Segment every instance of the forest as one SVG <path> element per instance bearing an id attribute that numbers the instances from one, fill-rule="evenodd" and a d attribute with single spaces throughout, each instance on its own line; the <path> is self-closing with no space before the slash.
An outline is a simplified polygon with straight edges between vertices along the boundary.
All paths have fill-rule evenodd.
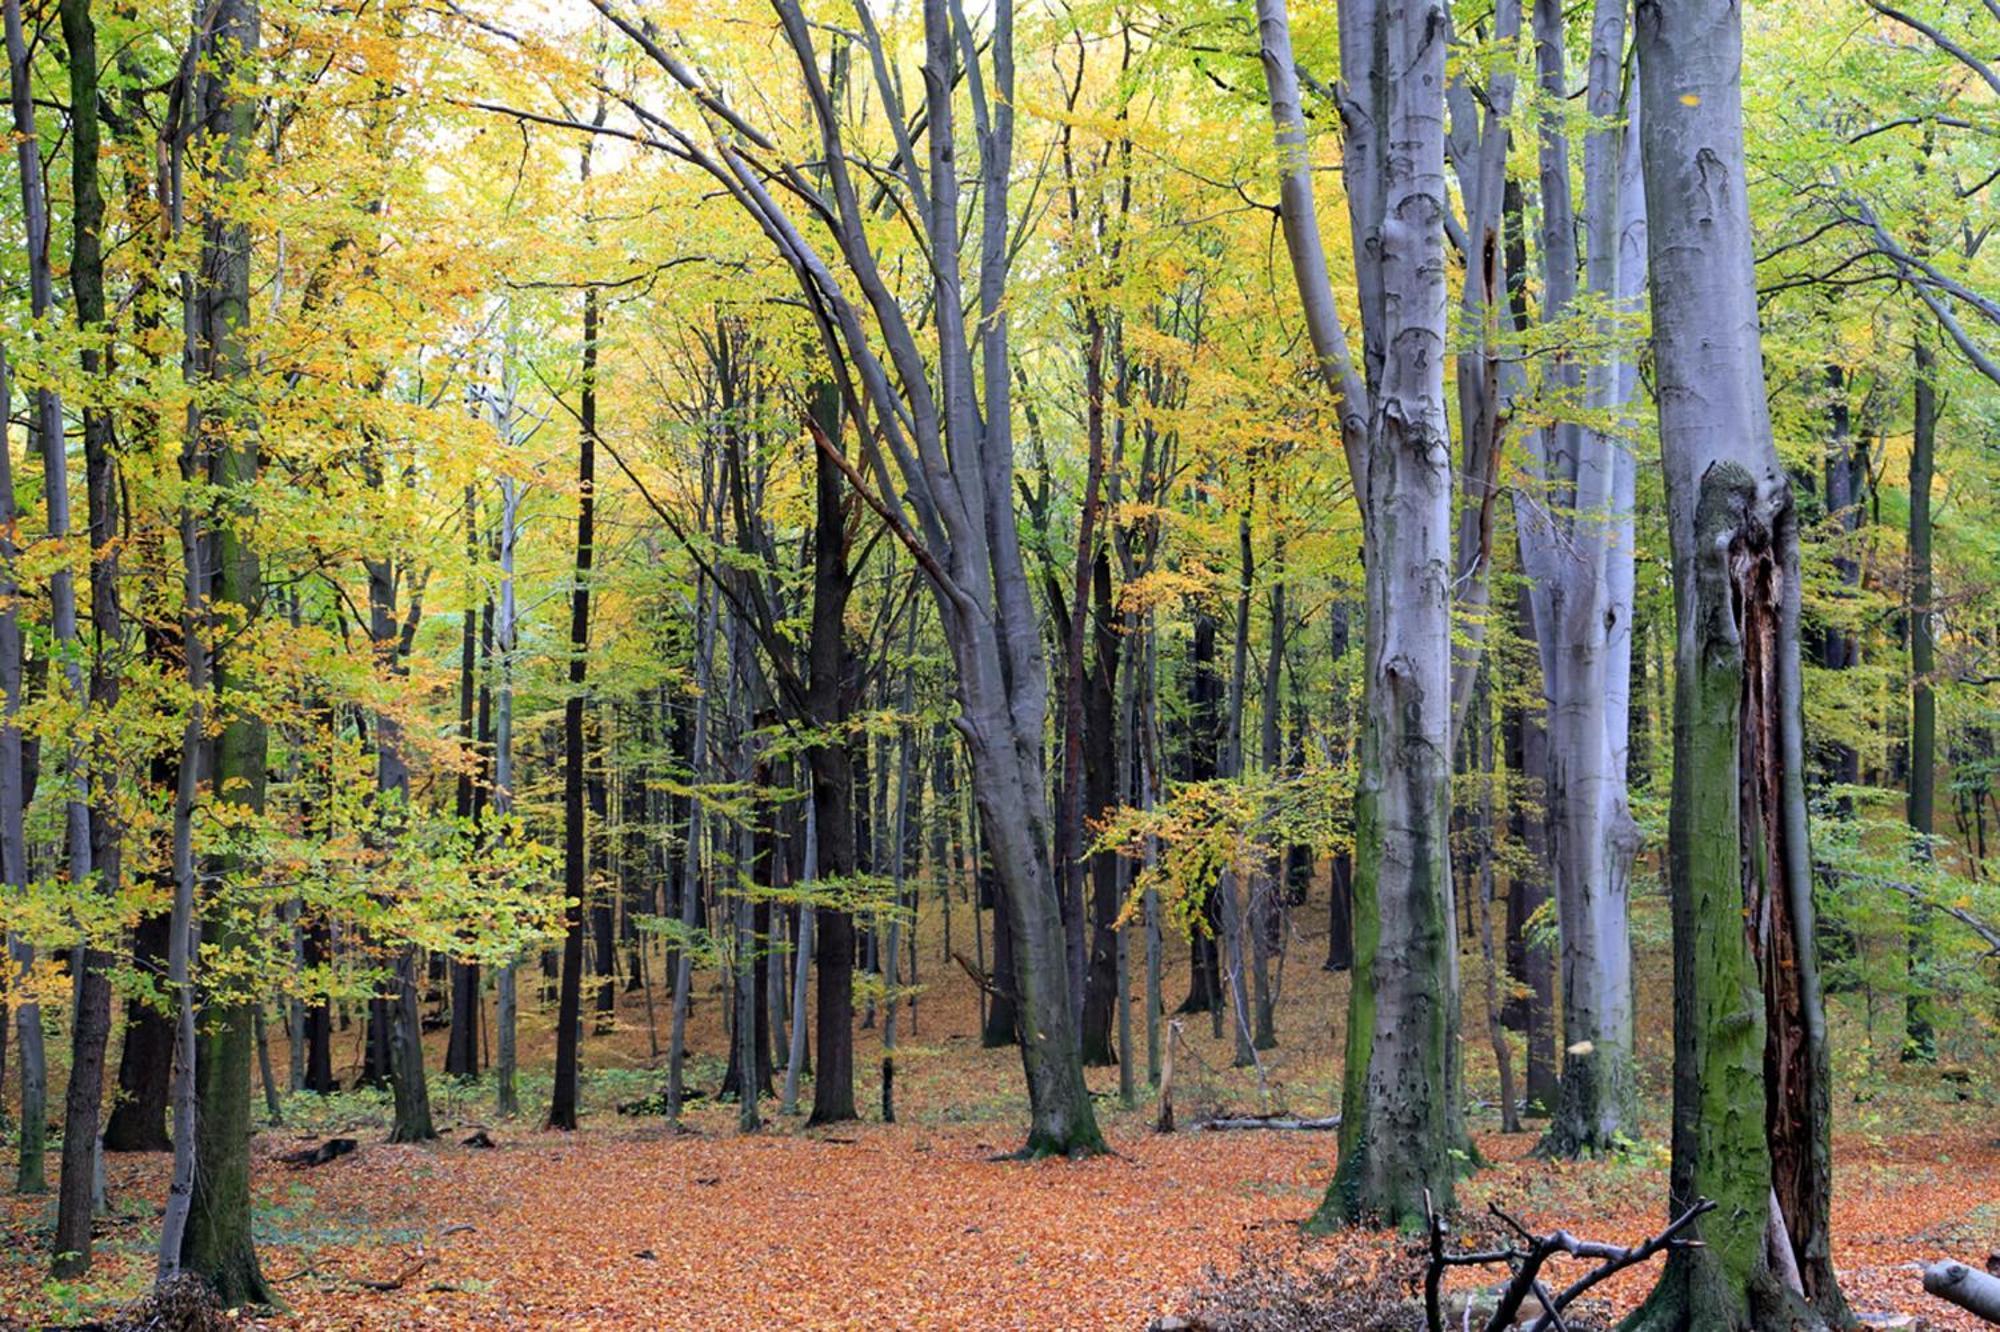
<path id="1" fill-rule="evenodd" d="M 2000 0 L 147 0 L 3 0 L 12 147 L 0 207 L 0 1328 L 1147 1328 L 1154 1332 L 1972 1329 L 2000 1322 L 2000 246 Z"/>

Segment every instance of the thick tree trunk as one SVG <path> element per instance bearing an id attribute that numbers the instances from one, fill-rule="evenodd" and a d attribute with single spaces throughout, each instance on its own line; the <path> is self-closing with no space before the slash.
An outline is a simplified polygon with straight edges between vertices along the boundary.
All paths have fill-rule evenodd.
<path id="1" fill-rule="evenodd" d="M 1703 1196 L 1719 1204 L 1701 1225 L 1704 1247 L 1673 1252 L 1652 1299 L 1627 1322 L 1635 1328 L 1846 1327 L 1851 1321 L 1832 1269 L 1828 1237 L 1830 1169 L 1828 1058 L 1816 963 L 1804 789 L 1799 642 L 1799 557 L 1789 478 L 1773 446 L 1763 376 L 1742 142 L 1740 13 L 1732 0 L 1641 1 L 1637 29 L 1660 428 L 1674 560 L 1677 620 L 1674 791 L 1668 861 L 1674 915 L 1676 1020 L 1673 1155 L 1669 1209 Z M 1782 1269 L 1796 1268 L 1803 1296 L 1784 1283 Z"/>
<path id="2" fill-rule="evenodd" d="M 106 1121 L 103 1139 L 105 1150 L 119 1152 L 167 1152 L 173 1146 L 166 1130 L 176 1025 L 167 1014 L 154 1004 L 137 997 L 127 1001 L 124 1041 L 118 1070 L 118 1096 Z M 134 964 L 147 975 L 164 976 L 171 937 L 171 915 L 154 913 L 142 918 L 134 932 Z"/>
<path id="3" fill-rule="evenodd" d="M 227 1306 L 271 1303 L 271 1292 L 259 1269 L 252 1238 L 250 1191 L 250 1080 L 254 1033 L 249 1004 L 207 999 L 194 1055 L 199 1106 L 195 1172 L 180 1258 L 182 1266 L 206 1279 Z M 238 89 L 258 46 L 260 17 L 254 0 L 221 0 L 207 17 L 205 50 L 211 53 L 196 83 L 197 142 L 221 190 L 243 179 L 258 109 L 257 100 Z M 211 385 L 234 386 L 251 370 L 242 332 L 249 321 L 250 238 L 246 224 L 232 217 L 205 218 L 191 338 L 195 378 Z M 252 818 L 262 813 L 267 771 L 267 734 L 263 719 L 238 700 L 254 699 L 263 682 L 225 653 L 215 662 L 214 682 L 222 728 L 213 742 L 213 800 L 241 805 Z M 259 554 L 247 539 L 252 525 L 240 520 L 216 522 L 213 535 L 215 602 L 233 627 L 250 622 L 264 601 Z M 210 418 L 202 423 L 211 485 L 239 505 L 252 493 L 260 465 L 259 441 L 239 423 Z M 228 912 L 203 921 L 204 948 L 226 955 L 252 946 Z M 224 858 L 224 874 L 237 867 Z"/>
<path id="4" fill-rule="evenodd" d="M 1443 381 L 1446 347 L 1444 119 L 1446 16 L 1435 2 L 1394 7 L 1368 0 L 1347 4 L 1339 15 L 1343 72 L 1344 178 L 1356 251 L 1381 258 L 1358 266 L 1366 377 L 1349 360 L 1316 229 L 1297 79 L 1284 0 L 1259 0 L 1264 69 L 1278 138 L 1287 243 L 1323 373 L 1339 399 L 1343 443 L 1362 503 L 1366 573 L 1365 708 L 1356 796 L 1355 966 L 1349 1001 L 1339 1166 L 1314 1221 L 1317 1226 L 1374 1218 L 1398 1225 L 1450 1204 L 1465 1139 L 1458 1093 L 1456 924 L 1450 864 L 1452 474 Z"/>

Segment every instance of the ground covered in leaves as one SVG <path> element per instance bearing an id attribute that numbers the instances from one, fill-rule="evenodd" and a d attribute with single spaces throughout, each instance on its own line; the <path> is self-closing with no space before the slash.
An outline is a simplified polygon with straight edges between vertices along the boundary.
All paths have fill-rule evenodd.
<path id="1" fill-rule="evenodd" d="M 276 1328 L 1140 1328 L 1166 1313 L 1230 1332 L 1409 1326 L 1415 1252 L 1397 1235 L 1358 1234 L 1307 1242 L 1296 1231 L 1333 1171 L 1334 1135 L 1324 1132 L 1153 1133 L 1150 1096 L 1121 1105 L 1116 1069 L 1091 1072 L 1114 1155 L 1086 1162 L 1008 1163 L 1025 1124 L 1017 1056 L 977 1045 L 977 991 L 956 968 L 936 967 L 932 940 L 913 1034 L 898 1057 L 898 1123 L 877 1123 L 877 1031 L 865 1030 L 857 1059 L 866 1122 L 810 1131 L 766 1102 L 766 1131 L 739 1136 L 734 1104 L 696 1103 L 683 1131 L 614 1109 L 658 1088 L 644 993 L 624 994 L 615 1028 L 589 1038 L 585 1130 L 568 1136 L 493 1117 L 490 1084 L 433 1086 L 442 1139 L 428 1146 L 388 1146 L 384 1098 L 372 1092 L 286 1099 L 287 1123 L 255 1138 L 260 1256 L 288 1311 L 252 1321 Z M 1837 1122 L 1836 1260 L 1857 1311 L 1917 1313 L 1933 1328 L 1973 1328 L 1971 1320 L 1920 1292 L 1914 1262 L 1949 1255 L 1979 1263 L 2000 1243 L 2000 1107 L 1983 1066 L 1967 1082 L 1868 1058 L 1862 1014 L 1846 1013 Z M 1466 1062 L 1481 1150 L 1493 1163 L 1461 1188 L 1466 1241 L 1477 1241 L 1483 1208 L 1496 1201 L 1531 1223 L 1629 1243 L 1658 1228 L 1664 1211 L 1667 1005 L 1657 993 L 1641 1026 L 1647 1119 L 1640 1143 L 1622 1160 L 1556 1165 L 1531 1158 L 1532 1135 L 1499 1135 L 1478 984 L 1468 983 Z M 0 1327 L 90 1325 L 137 1298 L 147 1284 L 168 1162 L 155 1156 L 111 1158 L 113 1213 L 100 1230 L 98 1268 L 74 1286 L 44 1280 L 53 1198 L 0 1197 Z M 1321 973 L 1309 939 L 1293 942 L 1277 1049 L 1260 1069 L 1233 1070 L 1205 1015 L 1184 1020 L 1177 1106 L 1184 1127 L 1219 1109 L 1325 1114 L 1335 1109 L 1344 978 Z M 527 1014 L 524 1105 L 546 1105 L 548 1013 Z M 696 1013 L 698 1085 L 720 1081 L 718 994 L 705 992 Z M 278 1158 L 338 1134 L 358 1138 L 360 1150 L 318 1167 L 287 1166 Z M 1606 1319 L 1644 1296 L 1654 1267 L 1611 1281 L 1592 1317 Z M 654 1030 L 665 1031 L 664 996 L 654 996 Z M 482 1129 L 494 1147 L 464 1145 Z"/>

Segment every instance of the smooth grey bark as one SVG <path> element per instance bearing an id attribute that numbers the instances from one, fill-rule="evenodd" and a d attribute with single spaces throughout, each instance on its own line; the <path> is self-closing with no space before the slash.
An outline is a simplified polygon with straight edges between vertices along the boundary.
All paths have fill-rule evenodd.
<path id="1" fill-rule="evenodd" d="M 1348 1017 L 1339 1166 L 1313 1223 L 1322 1226 L 1365 1219 L 1402 1223 L 1451 1205 L 1464 1131 L 1458 1092 L 1458 988 L 1455 910 L 1449 856 L 1453 542 L 1451 464 L 1443 377 L 1446 354 L 1445 13 L 1431 0 L 1395 6 L 1376 0 L 1351 0 L 1339 10 L 1345 183 L 1357 261 L 1365 377 L 1354 370 L 1320 251 L 1302 112 L 1285 0 L 1258 0 L 1261 52 L 1277 141 L 1284 231 L 1312 342 L 1341 417 L 1343 442 L 1362 509 L 1366 572 L 1365 709 L 1356 797 L 1355 962 Z"/>
<path id="2" fill-rule="evenodd" d="M 1258 1050 L 1276 1048 L 1275 1014 L 1282 963 L 1288 885 L 1284 882 L 1285 854 L 1269 836 L 1261 837 L 1258 871 L 1253 880 L 1251 923 L 1254 952 L 1253 980 L 1255 1019 L 1254 1044 Z M 1268 596 L 1270 624 L 1260 706 L 1259 765 L 1267 780 L 1277 777 L 1281 766 L 1280 729 L 1288 620 L 1285 575 L 1285 536 L 1281 525 L 1275 535 L 1272 562 L 1274 572 Z M 1274 957 L 1278 959 L 1279 978 L 1270 975 Z M 1278 510 L 1274 494 L 1273 513 Z"/>
<path id="3" fill-rule="evenodd" d="M 17 510 L 14 486 L 11 433 L 3 424 L 11 418 L 12 392 L 11 369 L 0 347 L 0 694 L 5 694 L 0 709 L 0 891 L 18 891 L 27 883 L 27 850 L 23 821 L 23 736 L 17 717 L 23 701 L 23 647 L 17 605 Z M 46 1058 L 40 1005 L 26 1002 L 15 1007 L 17 1061 L 20 1069 L 20 1121 L 15 1191 L 22 1193 L 42 1193 L 46 1126 Z M 33 963 L 33 948 L 25 941 L 9 936 L 6 941 L 9 962 L 24 976 Z M 7 8 L 8 23 L 19 26 L 17 0 Z M 4 1061 L 0 1061 L 0 1077 L 4 1077 Z"/>
<path id="4" fill-rule="evenodd" d="M 1624 415 L 1631 389 L 1619 320 L 1631 311 L 1626 267 L 1644 262 L 1626 234 L 1644 229 L 1644 213 L 1623 183 L 1635 126 L 1620 122 L 1628 0 L 1598 0 L 1593 21 L 1586 104 L 1591 117 L 1584 148 L 1585 273 L 1599 349 L 1579 376 L 1591 425 L 1560 424 L 1542 437 L 1543 519 L 1523 524 L 1523 541 L 1536 543 L 1529 566 L 1545 576 L 1529 580 L 1538 627 L 1552 638 L 1543 651 L 1549 729 L 1547 799 L 1560 937 L 1564 1058 L 1556 1108 L 1541 1150 L 1559 1155 L 1612 1151 L 1627 1143 L 1637 1115 L 1632 1049 L 1633 992 L 1629 930 L 1629 872 L 1639 839 L 1625 799 L 1625 743 L 1634 553 L 1631 496 L 1636 467 L 1622 434 L 1601 423 Z M 1568 144 L 1553 110 L 1544 120 L 1542 177 L 1546 281 L 1545 323 L 1571 317 L 1573 264 Z M 1543 91 L 1552 100 L 1565 96 L 1562 12 L 1554 0 L 1537 0 L 1534 12 Z M 1558 375 L 1573 389 L 1579 374 L 1565 361 Z"/>
<path id="5" fill-rule="evenodd" d="M 39 325 L 53 319 L 53 281 L 49 257 L 50 222 L 33 98 L 31 62 L 18 0 L 8 0 L 4 12 L 13 126 L 16 137 L 31 313 Z M 70 528 L 63 409 L 56 389 L 44 384 L 33 391 L 29 442 L 42 457 L 48 534 L 54 541 L 68 537 Z M 50 618 L 65 681 L 73 698 L 81 702 L 85 693 L 76 645 L 77 630 L 73 574 L 61 565 L 48 575 Z M 67 867 L 75 882 L 84 882 L 90 874 L 89 822 L 78 752 L 73 744 L 64 747 L 63 782 L 71 794 L 65 805 Z M 47 1066 L 38 1004 L 23 1006 L 20 1043 L 24 1096 L 46 1102 Z M 17 1182 L 18 1192 L 42 1192 L 45 1113 L 23 1134 Z M 21 964 L 25 967 L 33 956 L 22 945 Z"/>
<path id="6" fill-rule="evenodd" d="M 956 670 L 957 694 L 984 839 L 1010 932 L 1030 1113 L 1026 1155 L 1096 1153 L 1103 1147 L 1082 1073 L 1059 887 L 1052 863 L 1043 746 L 1049 699 L 1039 624 L 1012 511 L 1014 481 L 1007 280 L 1011 260 L 1014 88 L 1012 0 L 996 0 L 983 51 L 961 9 L 949 0 L 925 0 L 925 168 L 905 149 L 900 180 L 929 247 L 934 344 L 912 325 L 879 265 L 866 229 L 868 213 L 849 167 L 840 116 L 819 66 L 811 29 L 795 0 L 778 0 L 779 18 L 798 62 L 821 140 L 829 195 L 817 202 L 867 315 L 742 158 L 722 147 L 718 161 L 682 137 L 679 144 L 726 184 L 791 262 L 845 380 L 843 391 L 863 455 L 848 476 L 916 558 L 933 591 Z M 962 77 L 969 96 L 977 155 L 976 291 L 969 302 L 960 276 L 967 260 L 956 150 L 956 85 Z M 878 93 L 894 126 L 906 124 L 894 81 L 878 77 Z"/>
<path id="7" fill-rule="evenodd" d="M 1504 428 L 1523 375 L 1515 358 L 1504 354 L 1501 340 L 1509 275 L 1502 229 L 1511 116 L 1517 79 L 1511 62 L 1502 61 L 1482 88 L 1473 88 L 1462 72 L 1446 90 L 1451 125 L 1447 152 L 1457 175 L 1464 213 L 1460 246 L 1464 267 L 1459 308 L 1460 347 L 1454 359 L 1463 457 L 1454 569 L 1459 637 L 1454 646 L 1453 686 L 1453 748 L 1464 725 L 1481 664 L 1491 607 L 1491 564 Z M 1494 9 L 1492 41 L 1507 50 L 1519 40 L 1521 0 L 1501 0 Z"/>
<path id="8" fill-rule="evenodd" d="M 1832 1269 L 1828 1232 L 1831 1165 L 1826 1027 L 1819 989 L 1805 801 L 1799 641 L 1799 553 L 1790 479 L 1774 448 L 1764 381 L 1743 145 L 1740 11 L 1733 0 L 1640 0 L 1636 24 L 1658 409 L 1676 595 L 1675 767 L 1668 858 L 1675 946 L 1675 1078 L 1670 1210 L 1703 1196 L 1718 1205 L 1702 1222 L 1704 1247 L 1673 1252 L 1653 1296 L 1625 1322 L 1629 1329 L 1843 1328 L 1852 1322 Z M 1796 1268 L 1803 1294 L 1786 1284 L 1784 1269 Z"/>
<path id="9" fill-rule="evenodd" d="M 520 527 L 521 487 L 514 478 L 503 475 L 499 481 L 501 506 L 496 555 L 498 582 L 494 619 L 494 645 L 497 679 L 495 689 L 492 811 L 496 824 L 504 826 L 514 809 L 513 704 L 513 664 L 518 643 L 515 563 Z M 496 981 L 495 1047 L 496 1110 L 502 1117 L 518 1116 L 518 958 L 508 958 Z M 489 401 L 489 411 L 495 430 L 508 445 L 515 441 L 515 396 L 511 368 L 503 367 L 502 391 Z"/>

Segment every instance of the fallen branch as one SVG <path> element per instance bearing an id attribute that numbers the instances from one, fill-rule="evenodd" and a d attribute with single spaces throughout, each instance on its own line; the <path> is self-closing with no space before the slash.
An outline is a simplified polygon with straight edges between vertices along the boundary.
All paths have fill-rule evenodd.
<path id="1" fill-rule="evenodd" d="M 996 998 L 1000 996 L 1000 991 L 986 973 L 980 969 L 960 952 L 954 951 L 951 956 L 966 972 L 982 992 L 988 996 Z"/>
<path id="2" fill-rule="evenodd" d="M 421 1273 L 429 1264 L 431 1260 L 428 1255 L 418 1255 L 411 1264 L 392 1278 L 385 1280 L 374 1280 L 363 1278 L 349 1278 L 354 1284 L 371 1291 L 382 1292 L 393 1292 L 401 1289 L 413 1278 Z"/>
<path id="3" fill-rule="evenodd" d="M 1235 1131 L 1258 1130 L 1283 1131 L 1330 1131 L 1339 1129 L 1341 1118 L 1338 1114 L 1317 1118 L 1277 1115 L 1224 1116 L 1199 1122 L 1191 1126 L 1191 1131 Z"/>
<path id="4" fill-rule="evenodd" d="M 358 1140 L 346 1137 L 335 1137 L 313 1147 L 282 1155 L 277 1159 L 286 1164 L 302 1167 L 309 1167 L 322 1165 L 358 1150 Z"/>
<path id="5" fill-rule="evenodd" d="M 1565 1332 L 1562 1311 L 1596 1284 L 1663 1251 L 1699 1247 L 1701 1240 L 1681 1236 L 1699 1217 L 1716 1207 L 1712 1201 L 1700 1198 L 1658 1234 L 1637 1245 L 1624 1247 L 1581 1239 L 1562 1229 L 1538 1236 L 1494 1203 L 1489 1210 L 1515 1233 L 1525 1245 L 1478 1252 L 1450 1253 L 1443 1246 L 1449 1227 L 1444 1218 L 1431 1211 L 1426 1194 L 1429 1252 L 1424 1284 L 1427 1326 L 1431 1332 L 1444 1332 L 1440 1294 L 1443 1273 L 1448 1267 L 1507 1264 L 1513 1273 L 1484 1325 L 1486 1332 L 1500 1332 L 1513 1326 L 1530 1294 L 1542 1304 L 1542 1314 L 1534 1321 L 1529 1332 Z M 1561 1291 L 1552 1294 L 1539 1277 L 1544 1263 L 1559 1253 L 1576 1258 L 1600 1260 L 1597 1266 Z M 1465 1321 L 1469 1327 L 1472 1314 L 1469 1307 Z"/>
<path id="6" fill-rule="evenodd" d="M 1925 1264 L 1922 1268 L 1922 1286 L 1927 1293 L 1948 1301 L 1990 1323 L 2000 1324 L 2000 1279 L 1974 1270 L 1963 1263 L 1948 1260 Z"/>

